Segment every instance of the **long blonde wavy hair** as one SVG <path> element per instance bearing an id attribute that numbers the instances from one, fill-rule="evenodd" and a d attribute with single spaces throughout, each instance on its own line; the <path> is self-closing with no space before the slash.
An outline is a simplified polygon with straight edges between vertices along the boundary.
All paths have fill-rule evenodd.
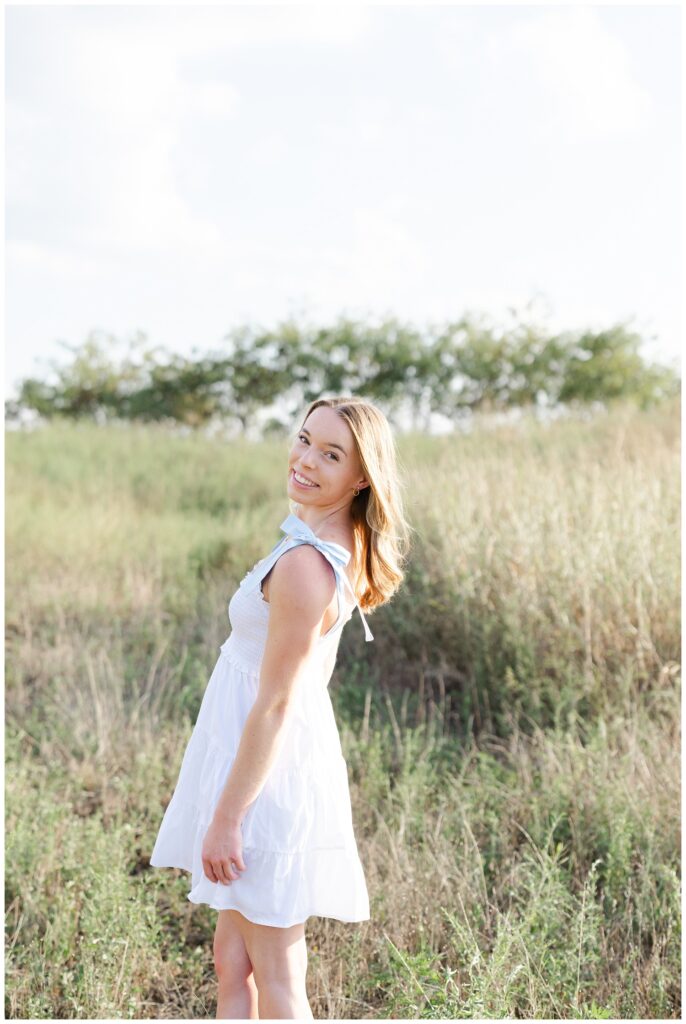
<path id="1" fill-rule="evenodd" d="M 362 611 L 370 611 L 389 602 L 401 585 L 405 575 L 404 568 L 410 548 L 411 528 L 404 517 L 402 495 L 402 474 L 394 440 L 388 420 L 379 408 L 365 399 L 349 396 L 319 398 L 309 405 L 297 432 L 316 408 L 323 406 L 333 409 L 348 425 L 353 435 L 364 474 L 369 483 L 352 501 L 351 506 L 355 544 L 351 566 L 355 592 Z"/>

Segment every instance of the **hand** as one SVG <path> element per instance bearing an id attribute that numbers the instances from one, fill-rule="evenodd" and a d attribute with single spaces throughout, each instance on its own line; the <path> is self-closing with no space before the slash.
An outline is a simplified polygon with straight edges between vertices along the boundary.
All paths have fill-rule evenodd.
<path id="1" fill-rule="evenodd" d="M 230 885 L 232 881 L 240 878 L 236 868 L 242 871 L 246 870 L 242 852 L 242 836 L 240 824 L 230 824 L 213 819 L 204 837 L 202 848 L 202 862 L 205 875 L 213 882 Z"/>

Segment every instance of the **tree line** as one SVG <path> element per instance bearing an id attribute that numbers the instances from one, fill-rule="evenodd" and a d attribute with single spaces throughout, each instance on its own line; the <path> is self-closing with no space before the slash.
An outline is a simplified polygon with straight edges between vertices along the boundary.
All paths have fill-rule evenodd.
<path id="1" fill-rule="evenodd" d="M 16 397 L 6 401 L 6 420 L 20 419 L 26 409 L 48 420 L 54 417 L 178 422 L 194 428 L 219 420 L 245 430 L 254 426 L 265 407 L 276 411 L 262 428 L 268 432 L 287 431 L 292 412 L 323 394 L 352 393 L 377 401 L 390 417 L 408 412 L 414 426 L 421 426 L 433 412 L 455 420 L 478 411 L 499 411 L 518 406 L 583 405 L 629 398 L 645 408 L 679 392 L 680 377 L 669 367 L 648 363 L 639 352 L 643 339 L 624 322 L 599 331 L 583 330 L 554 333 L 520 319 L 506 330 L 470 314 L 457 320 L 422 329 L 390 317 L 374 325 L 342 316 L 331 326 L 304 325 L 290 318 L 270 330 L 243 324 L 229 331 L 218 350 L 184 356 L 148 344 L 145 334 L 137 333 L 123 353 L 115 336 L 93 330 L 80 346 L 65 345 L 72 355 L 66 363 L 50 362 L 51 379 L 25 378 Z"/>

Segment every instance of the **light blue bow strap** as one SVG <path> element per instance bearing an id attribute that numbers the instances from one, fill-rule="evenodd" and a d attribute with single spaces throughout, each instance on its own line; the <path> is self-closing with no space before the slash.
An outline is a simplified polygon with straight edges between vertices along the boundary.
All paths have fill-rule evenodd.
<path id="1" fill-rule="evenodd" d="M 365 632 L 365 639 L 370 642 L 374 637 L 363 614 L 349 580 L 344 570 L 350 559 L 350 552 L 340 545 L 319 538 L 309 526 L 297 516 L 291 513 L 281 523 L 280 528 L 287 536 L 281 539 L 267 556 L 256 563 L 239 584 L 246 592 L 255 589 L 281 554 L 290 547 L 294 547 L 298 539 L 305 539 L 322 552 L 333 565 L 334 571 L 347 587 L 360 614 Z"/>
<path id="2" fill-rule="evenodd" d="M 369 626 L 350 584 L 346 574 L 342 573 L 344 581 L 354 601 L 360 615 L 365 633 L 365 641 L 372 641 L 374 638 Z"/>
<path id="3" fill-rule="evenodd" d="M 344 548 L 334 542 L 325 541 L 317 536 L 308 524 L 293 514 L 289 514 L 279 528 L 289 536 L 306 539 L 320 550 L 326 553 L 336 562 L 338 567 L 342 569 L 349 563 L 350 553 Z"/>
<path id="4" fill-rule="evenodd" d="M 342 546 L 330 541 L 326 541 L 318 537 L 307 523 L 291 512 L 281 524 L 280 529 L 287 533 L 287 539 L 290 537 L 306 539 L 321 551 L 332 561 L 337 564 L 333 567 L 339 574 L 351 595 L 359 612 L 364 628 L 366 642 L 374 639 L 373 635 L 358 602 L 347 575 L 344 570 L 350 559 L 350 552 Z"/>

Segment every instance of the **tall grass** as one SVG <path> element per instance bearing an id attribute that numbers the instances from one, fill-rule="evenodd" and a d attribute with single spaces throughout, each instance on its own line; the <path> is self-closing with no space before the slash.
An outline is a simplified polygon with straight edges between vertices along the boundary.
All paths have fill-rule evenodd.
<path id="1" fill-rule="evenodd" d="M 356 834 L 371 897 L 371 921 L 353 925 L 317 917 L 308 921 L 308 991 L 316 1018 L 675 1017 L 680 1016 L 679 565 L 679 407 L 673 404 L 644 414 L 624 406 L 593 418 L 480 429 L 458 437 L 407 436 L 400 440 L 415 540 L 406 583 L 390 605 L 372 615 L 375 643 L 366 645 L 356 616 L 346 628 L 331 689 L 350 771 Z M 160 428 L 61 425 L 6 437 L 6 577 L 6 1016 L 11 1017 L 213 1017 L 216 997 L 211 944 L 216 912 L 187 903 L 188 875 L 149 868 L 148 859 L 217 650 L 229 631 L 225 605 L 243 574 L 276 539 L 286 511 L 284 446 L 172 436 Z"/>

